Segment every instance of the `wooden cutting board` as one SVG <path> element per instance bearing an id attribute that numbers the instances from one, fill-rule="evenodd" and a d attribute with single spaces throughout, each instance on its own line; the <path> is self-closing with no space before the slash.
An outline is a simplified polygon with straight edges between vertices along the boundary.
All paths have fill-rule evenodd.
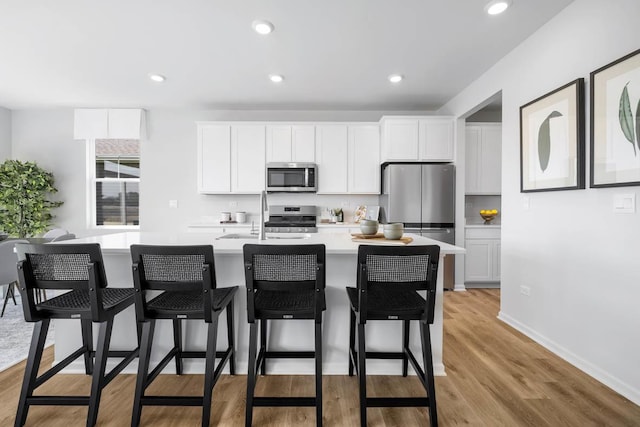
<path id="1" fill-rule="evenodd" d="M 391 240 L 384 237 L 384 234 L 380 233 L 373 235 L 365 235 L 357 233 L 352 233 L 352 241 L 365 243 L 372 244 L 388 244 L 405 245 L 410 243 L 414 240 L 412 237 L 404 236 L 400 239 Z"/>

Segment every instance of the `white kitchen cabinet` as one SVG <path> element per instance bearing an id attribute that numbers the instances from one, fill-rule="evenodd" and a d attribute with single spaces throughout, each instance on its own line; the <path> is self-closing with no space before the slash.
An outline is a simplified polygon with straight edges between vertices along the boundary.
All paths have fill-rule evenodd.
<path id="1" fill-rule="evenodd" d="M 208 123 L 198 125 L 198 192 L 205 194 L 223 194 L 240 193 L 255 194 L 265 189 L 265 127 L 261 125 L 236 125 Z"/>
<path id="2" fill-rule="evenodd" d="M 479 228 L 467 228 L 465 231 L 465 247 L 466 251 L 465 258 L 465 282 L 500 282 L 500 229 L 496 228 L 485 229 Z"/>
<path id="3" fill-rule="evenodd" d="M 312 125 L 267 125 L 266 130 L 266 162 L 315 162 L 315 127 Z"/>
<path id="4" fill-rule="evenodd" d="M 375 125 L 350 125 L 348 128 L 348 192 L 356 194 L 380 194 L 380 135 L 379 126 Z"/>
<path id="5" fill-rule="evenodd" d="M 142 130 L 144 110 L 140 109 L 76 109 L 74 112 L 74 139 L 140 139 L 143 135 Z"/>
<path id="6" fill-rule="evenodd" d="M 348 192 L 348 129 L 347 125 L 336 124 L 316 125 L 316 162 L 318 166 L 318 194 L 343 194 Z"/>
<path id="7" fill-rule="evenodd" d="M 432 117 L 419 120 L 419 160 L 438 161 L 452 161 L 454 157 L 453 143 L 454 139 L 454 121 L 450 118 L 443 118 Z"/>
<path id="8" fill-rule="evenodd" d="M 398 117 L 387 116 L 381 120 L 383 132 L 382 145 L 382 161 L 454 161 L 454 118 L 446 116 Z"/>
<path id="9" fill-rule="evenodd" d="M 198 192 L 206 194 L 209 193 L 227 193 L 231 192 L 231 127 L 228 125 L 213 125 L 208 125 L 198 126 Z"/>
<path id="10" fill-rule="evenodd" d="M 501 124 L 497 123 L 476 123 L 466 126 L 465 167 L 465 193 L 473 195 L 495 195 L 501 193 Z"/>
<path id="11" fill-rule="evenodd" d="M 187 232 L 192 233 L 224 233 L 231 234 L 229 233 L 242 234 L 250 234 L 252 230 L 251 225 L 225 224 L 194 224 L 187 226 Z M 258 229 L 257 224 L 254 228 L 254 233 Z"/>
<path id="12" fill-rule="evenodd" d="M 231 188 L 233 193 L 259 193 L 265 189 L 265 126 L 259 125 L 233 125 L 231 128 Z"/>

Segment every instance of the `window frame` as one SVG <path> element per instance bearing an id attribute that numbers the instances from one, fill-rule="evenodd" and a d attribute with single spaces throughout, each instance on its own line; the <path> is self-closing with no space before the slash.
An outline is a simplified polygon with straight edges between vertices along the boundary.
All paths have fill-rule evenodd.
<path id="1" fill-rule="evenodd" d="M 136 178 L 97 178 L 96 167 L 97 160 L 96 153 L 96 139 L 89 139 L 87 142 L 86 158 L 87 168 L 87 199 L 89 202 L 86 208 L 87 228 L 98 230 L 122 230 L 129 231 L 140 230 L 140 216 L 138 220 L 138 225 L 97 225 L 97 209 L 96 184 L 99 182 L 117 183 L 124 182 L 131 182 L 138 183 L 138 189 L 140 189 L 140 177 Z M 140 160 L 140 155 L 137 159 Z M 137 208 L 140 209 L 140 204 Z"/>

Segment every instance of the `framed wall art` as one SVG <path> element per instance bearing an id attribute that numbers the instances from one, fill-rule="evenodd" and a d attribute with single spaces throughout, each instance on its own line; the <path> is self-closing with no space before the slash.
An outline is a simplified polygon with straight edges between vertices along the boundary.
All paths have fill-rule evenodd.
<path id="1" fill-rule="evenodd" d="M 640 49 L 590 73 L 591 116 L 590 167 L 590 187 L 607 187 L 640 185 Z"/>
<path id="2" fill-rule="evenodd" d="M 584 98 L 584 79 L 579 78 L 520 107 L 521 192 L 532 192 L 579 189 L 585 189 L 584 167 L 585 161 L 584 121 L 585 117 Z"/>

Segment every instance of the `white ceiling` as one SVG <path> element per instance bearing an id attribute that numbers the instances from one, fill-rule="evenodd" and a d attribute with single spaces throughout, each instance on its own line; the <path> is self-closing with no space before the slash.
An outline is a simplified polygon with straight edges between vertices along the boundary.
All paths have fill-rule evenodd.
<path id="1" fill-rule="evenodd" d="M 232 109 L 428 110 L 439 108 L 573 0 L 513 0 L 512 7 L 500 16 L 488 16 L 483 9 L 488 0 L 102 0 L 46 0 L 0 1 L 0 105 L 10 109 L 65 107 L 176 107 Z M 260 36 L 251 29 L 251 22 L 258 18 L 268 19 L 276 26 L 272 35 Z M 147 76 L 150 71 L 168 76 L 162 85 L 151 83 Z M 400 72 L 406 78 L 399 86 L 388 83 L 387 75 Z M 267 79 L 272 72 L 285 75 L 285 83 L 276 86 Z"/>

